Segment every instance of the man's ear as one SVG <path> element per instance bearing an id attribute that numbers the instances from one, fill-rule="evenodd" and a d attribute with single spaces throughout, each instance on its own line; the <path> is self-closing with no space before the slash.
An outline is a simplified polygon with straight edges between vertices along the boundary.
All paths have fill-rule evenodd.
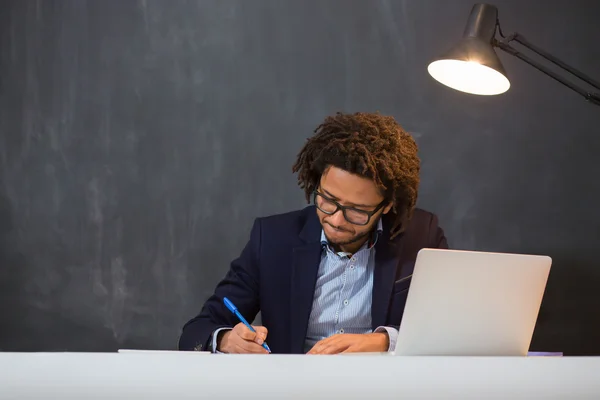
<path id="1" fill-rule="evenodd" d="M 389 204 L 385 206 L 382 213 L 385 214 L 387 214 L 391 209 L 393 205 L 393 203 L 391 202 L 389 203 L 387 203 Z"/>

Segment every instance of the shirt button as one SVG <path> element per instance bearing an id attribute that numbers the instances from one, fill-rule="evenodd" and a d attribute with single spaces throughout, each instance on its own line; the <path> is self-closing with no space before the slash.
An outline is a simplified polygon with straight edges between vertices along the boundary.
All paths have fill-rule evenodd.
<path id="1" fill-rule="evenodd" d="M 349 302 L 346 298 L 346 301 L 345 299 L 343 303 L 346 307 L 349 303 Z"/>
<path id="2" fill-rule="evenodd" d="M 342 330 L 341 328 L 339 332 L 343 334 L 344 333 L 344 329 L 342 327 Z"/>
<path id="3" fill-rule="evenodd" d="M 352 256 L 351 261 L 356 261 L 356 259 L 357 258 L 353 257 Z"/>
<path id="4" fill-rule="evenodd" d="M 350 268 L 351 270 L 354 269 L 354 265 L 350 265 Z"/>

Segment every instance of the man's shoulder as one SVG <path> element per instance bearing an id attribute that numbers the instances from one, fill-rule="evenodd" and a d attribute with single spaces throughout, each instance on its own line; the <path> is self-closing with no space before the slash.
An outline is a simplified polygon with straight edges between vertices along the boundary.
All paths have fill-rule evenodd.
<path id="1" fill-rule="evenodd" d="M 283 234 L 288 234 L 297 235 L 306 225 L 309 220 L 317 219 L 315 208 L 314 206 L 307 206 L 305 208 L 293 211 L 265 216 L 257 218 L 263 232 Z"/>
<path id="2" fill-rule="evenodd" d="M 415 208 L 409 221 L 404 233 L 404 237 L 406 237 L 410 240 L 414 240 L 418 241 L 422 239 L 426 239 L 429 235 L 431 230 L 436 230 L 438 227 L 438 217 L 433 212 L 420 208 Z"/>
<path id="3" fill-rule="evenodd" d="M 435 213 L 419 208 L 414 209 L 412 217 L 404 234 L 405 240 L 405 248 L 417 251 L 422 247 L 447 248 L 447 241 L 443 230 L 440 226 L 438 217 Z"/>
<path id="4" fill-rule="evenodd" d="M 426 210 L 421 208 L 415 208 L 412 215 L 411 222 L 421 225 L 427 223 L 435 222 L 437 223 L 438 218 L 435 213 Z"/>

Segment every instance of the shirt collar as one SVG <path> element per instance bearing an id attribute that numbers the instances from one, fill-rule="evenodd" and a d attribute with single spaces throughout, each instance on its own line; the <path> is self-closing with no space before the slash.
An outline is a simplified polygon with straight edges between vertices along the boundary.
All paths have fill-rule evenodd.
<path id="1" fill-rule="evenodd" d="M 382 221 L 381 218 L 379 218 L 375 232 L 374 232 L 369 241 L 369 249 L 373 248 L 377 242 L 377 241 L 379 237 L 383 231 Z M 328 243 L 329 244 L 323 229 L 322 228 L 321 235 L 321 245 L 324 246 L 328 246 Z"/>

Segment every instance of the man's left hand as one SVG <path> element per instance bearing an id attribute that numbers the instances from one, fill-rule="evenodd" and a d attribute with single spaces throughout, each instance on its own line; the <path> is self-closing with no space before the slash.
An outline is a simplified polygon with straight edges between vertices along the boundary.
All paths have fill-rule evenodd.
<path id="1" fill-rule="evenodd" d="M 365 334 L 337 334 L 317 342 L 307 354 L 333 354 L 355 352 L 384 352 L 388 351 L 389 343 L 389 339 L 387 333 L 383 332 Z"/>

